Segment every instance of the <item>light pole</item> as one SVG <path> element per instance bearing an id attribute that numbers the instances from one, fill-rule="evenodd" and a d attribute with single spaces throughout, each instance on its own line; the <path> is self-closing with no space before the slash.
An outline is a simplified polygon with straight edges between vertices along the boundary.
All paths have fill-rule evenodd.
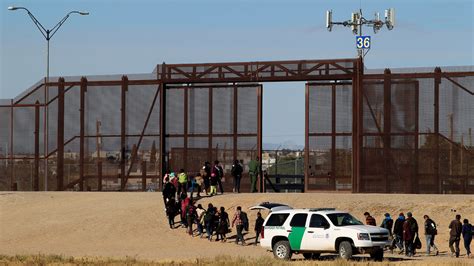
<path id="1" fill-rule="evenodd" d="M 49 100 L 49 93 L 48 89 L 50 64 L 49 55 L 50 40 L 60 28 L 72 14 L 85 15 L 89 15 L 89 12 L 72 11 L 66 14 L 54 27 L 50 29 L 46 29 L 27 8 L 23 7 L 9 6 L 8 10 L 12 11 L 21 10 L 25 10 L 33 22 L 44 37 L 47 42 L 46 71 L 45 94 L 44 131 L 45 132 L 44 136 L 45 172 L 45 192 L 48 187 L 48 166 L 47 162 L 48 148 L 48 107 L 47 103 Z"/>

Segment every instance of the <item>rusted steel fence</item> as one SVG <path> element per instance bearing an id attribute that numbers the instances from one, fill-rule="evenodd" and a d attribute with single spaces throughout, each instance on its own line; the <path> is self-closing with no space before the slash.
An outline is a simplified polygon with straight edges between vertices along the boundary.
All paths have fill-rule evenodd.
<path id="1" fill-rule="evenodd" d="M 474 193 L 474 147 L 472 143 L 472 129 L 474 125 L 474 72 L 439 68 L 428 70 L 407 69 L 370 73 L 365 73 L 361 59 L 341 59 L 201 64 L 159 64 L 152 74 L 113 76 L 66 77 L 39 83 L 12 100 L 0 100 L 0 190 L 136 190 L 159 189 L 163 173 L 184 168 L 189 175 L 197 174 L 205 161 L 219 160 L 226 171 L 224 183 L 229 189 L 232 182 L 230 171 L 234 159 L 242 160 L 244 165 L 262 155 L 262 114 L 263 82 L 294 81 L 306 81 L 306 138 L 304 157 L 305 191 L 333 191 L 411 193 Z M 249 185 L 248 170 L 245 166 L 243 182 L 244 192 Z M 262 192 L 264 183 L 259 181 L 259 188 Z"/>

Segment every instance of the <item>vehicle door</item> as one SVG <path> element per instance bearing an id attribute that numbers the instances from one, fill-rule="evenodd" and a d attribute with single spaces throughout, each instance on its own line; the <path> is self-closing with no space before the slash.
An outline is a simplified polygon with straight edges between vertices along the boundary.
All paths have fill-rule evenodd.
<path id="1" fill-rule="evenodd" d="M 291 249 L 296 251 L 301 250 L 301 246 L 302 240 L 305 234 L 307 219 L 308 214 L 306 213 L 298 213 L 294 215 L 293 216 L 289 224 L 290 228 L 286 228 L 289 233 L 288 237 L 290 244 Z"/>
<path id="2" fill-rule="evenodd" d="M 302 249 L 306 250 L 317 251 L 321 251 L 332 250 L 334 245 L 333 240 L 333 236 L 331 236 L 331 230 L 329 222 L 325 217 L 319 214 L 312 214 L 309 220 L 307 230 L 303 238 L 302 245 Z"/>
<path id="3" fill-rule="evenodd" d="M 286 221 L 290 214 L 288 213 L 271 213 L 264 225 L 264 229 L 265 239 L 272 239 L 272 237 L 277 236 L 288 236 L 289 232 L 287 232 L 287 227 L 286 229 L 284 225 Z"/>

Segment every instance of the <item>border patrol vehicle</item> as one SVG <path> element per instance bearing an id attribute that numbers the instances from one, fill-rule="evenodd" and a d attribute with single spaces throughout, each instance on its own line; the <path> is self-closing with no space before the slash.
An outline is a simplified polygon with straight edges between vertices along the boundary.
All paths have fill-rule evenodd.
<path id="1" fill-rule="evenodd" d="M 335 253 L 344 259 L 349 259 L 356 254 L 370 254 L 371 258 L 379 261 L 383 260 L 383 250 L 385 246 L 390 244 L 389 237 L 389 231 L 383 228 L 365 225 L 348 213 L 331 208 L 303 209 L 293 209 L 287 205 L 271 203 L 266 203 L 268 202 L 249 208 L 253 210 L 260 210 L 265 209 L 271 211 L 264 223 L 261 234 L 260 245 L 264 248 L 271 250 L 276 258 L 285 260 L 289 260 L 294 253 L 301 254 L 307 259 L 318 259 L 321 253 Z"/>

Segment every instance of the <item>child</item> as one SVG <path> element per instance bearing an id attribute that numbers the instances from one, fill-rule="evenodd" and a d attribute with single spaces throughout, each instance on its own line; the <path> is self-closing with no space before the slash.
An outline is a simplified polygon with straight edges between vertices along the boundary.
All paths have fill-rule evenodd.
<path id="1" fill-rule="evenodd" d="M 204 218 L 206 211 L 202 206 L 203 205 L 199 204 L 197 206 L 196 213 L 197 219 L 196 217 L 196 222 L 199 234 L 200 237 L 202 238 L 204 230 Z"/>
<path id="2" fill-rule="evenodd" d="M 202 190 L 204 182 L 204 180 L 200 173 L 198 173 L 195 178 L 195 184 L 197 191 L 197 197 L 200 197 L 200 193 Z"/>
<path id="3" fill-rule="evenodd" d="M 176 190 L 178 186 L 178 178 L 177 180 L 176 176 L 174 172 L 171 172 L 169 176 L 169 182 L 171 182 L 174 186 Z"/>
<path id="4" fill-rule="evenodd" d="M 218 180 L 219 178 L 217 174 L 216 173 L 212 173 L 211 175 L 210 182 L 210 195 L 212 196 L 216 194 L 217 194 L 217 190 Z"/>

